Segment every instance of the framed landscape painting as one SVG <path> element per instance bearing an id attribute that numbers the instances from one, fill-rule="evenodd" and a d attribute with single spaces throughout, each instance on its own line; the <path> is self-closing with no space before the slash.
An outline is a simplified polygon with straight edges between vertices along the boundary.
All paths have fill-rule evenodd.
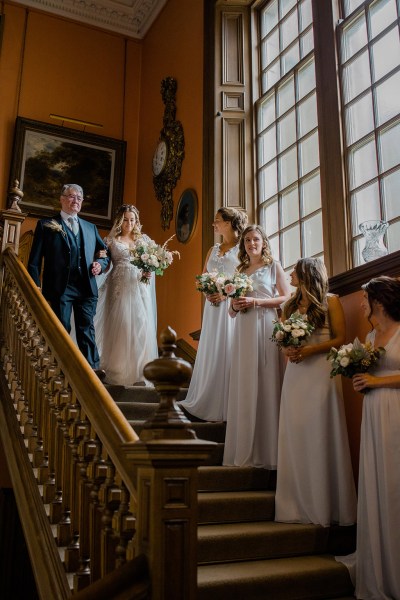
<path id="1" fill-rule="evenodd" d="M 18 117 L 16 121 L 10 177 L 12 184 L 16 178 L 24 195 L 20 203 L 21 210 L 32 216 L 41 217 L 51 216 L 60 210 L 60 190 L 65 183 L 81 185 L 85 194 L 80 215 L 100 227 L 106 229 L 110 227 L 117 208 L 123 201 L 123 194 L 126 148 L 127 142 L 73 129 Z"/>

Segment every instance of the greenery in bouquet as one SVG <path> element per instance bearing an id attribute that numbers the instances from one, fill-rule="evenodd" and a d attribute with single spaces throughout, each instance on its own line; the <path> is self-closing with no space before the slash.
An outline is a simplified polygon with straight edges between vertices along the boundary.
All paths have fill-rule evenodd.
<path id="1" fill-rule="evenodd" d="M 383 347 L 374 348 L 370 342 L 362 343 L 357 337 L 352 343 L 342 345 L 338 350 L 333 346 L 327 356 L 327 360 L 330 360 L 332 368 L 330 375 L 331 378 L 337 375 L 342 375 L 351 379 L 357 373 L 364 373 L 369 371 L 378 361 L 385 352 Z"/>
<path id="2" fill-rule="evenodd" d="M 236 272 L 231 277 L 227 278 L 223 278 L 220 290 L 221 294 L 227 297 L 232 298 L 237 298 L 245 296 L 249 292 L 253 291 L 253 283 L 251 278 L 244 273 Z"/>
<path id="3" fill-rule="evenodd" d="M 152 240 L 140 240 L 130 252 L 130 262 L 139 269 L 142 270 L 142 276 L 140 280 L 143 283 L 150 284 L 150 278 L 145 274 L 153 272 L 157 275 L 163 275 L 164 271 L 172 264 L 175 255 L 180 256 L 179 251 L 169 251 L 167 247 L 168 242 L 175 236 L 171 236 L 162 246 L 157 244 Z"/>
<path id="4" fill-rule="evenodd" d="M 303 315 L 296 311 L 287 319 L 282 322 L 282 321 L 275 320 L 271 340 L 277 343 L 279 347 L 290 347 L 288 346 L 299 347 L 311 334 L 315 328 L 307 319 L 307 315 Z"/>
<path id="5" fill-rule="evenodd" d="M 201 292 L 207 295 L 216 294 L 216 293 L 221 294 L 221 287 L 225 279 L 225 275 L 217 272 L 216 270 L 211 272 L 206 272 L 196 276 L 196 289 Z M 210 303 L 214 306 L 219 306 L 219 303 Z"/>

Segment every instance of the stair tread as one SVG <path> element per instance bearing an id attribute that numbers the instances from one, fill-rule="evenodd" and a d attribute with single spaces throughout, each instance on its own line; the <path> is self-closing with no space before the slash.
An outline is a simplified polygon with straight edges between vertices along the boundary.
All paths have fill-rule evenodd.
<path id="1" fill-rule="evenodd" d="M 199 538 L 211 537 L 228 538 L 234 535 L 253 535 L 255 534 L 264 536 L 269 535 L 275 535 L 283 533 L 289 533 L 292 535 L 302 535 L 306 532 L 319 533 L 323 535 L 328 534 L 330 528 L 325 528 L 319 525 L 309 524 L 290 524 L 273 521 L 262 521 L 257 521 L 233 523 L 207 524 L 199 526 Z"/>
<path id="2" fill-rule="evenodd" d="M 211 597 L 215 600 L 220 600 L 232 597 L 247 598 L 254 600 L 263 599 L 267 597 L 277 600 L 285 600 L 289 597 L 293 600 L 304 600 L 321 599 L 328 596 L 345 596 L 351 594 L 353 589 L 347 569 L 342 564 L 338 563 L 332 555 L 322 554 L 323 555 L 297 557 L 207 565 L 198 566 L 198 600 L 206 599 Z"/>

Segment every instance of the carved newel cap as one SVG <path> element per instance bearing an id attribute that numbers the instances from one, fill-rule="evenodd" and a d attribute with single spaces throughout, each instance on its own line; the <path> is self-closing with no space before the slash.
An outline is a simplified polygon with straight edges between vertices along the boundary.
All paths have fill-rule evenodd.
<path id="1" fill-rule="evenodd" d="M 23 191 L 19 187 L 19 181 L 14 179 L 13 186 L 9 188 L 8 197 L 8 208 L 15 211 L 22 212 L 19 206 L 19 202 L 20 202 L 24 195 Z"/>
<path id="2" fill-rule="evenodd" d="M 175 331 L 168 326 L 160 335 L 161 347 L 161 356 L 148 364 L 144 368 L 144 375 L 146 379 L 153 383 L 160 398 L 160 403 L 155 415 L 144 424 L 140 437 L 141 440 L 168 438 L 178 439 L 183 438 L 196 438 L 195 433 L 186 427 L 190 422 L 176 403 L 176 399 L 182 386 L 190 380 L 192 369 L 191 364 L 175 355 L 177 337 Z"/>

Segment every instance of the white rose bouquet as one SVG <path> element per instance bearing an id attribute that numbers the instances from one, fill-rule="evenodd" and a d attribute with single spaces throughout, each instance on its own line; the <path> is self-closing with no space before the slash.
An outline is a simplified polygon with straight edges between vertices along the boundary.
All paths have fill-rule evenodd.
<path id="1" fill-rule="evenodd" d="M 139 240 L 135 247 L 130 252 L 130 262 L 144 273 L 154 272 L 157 275 L 163 275 L 164 271 L 172 264 L 174 256 L 175 255 L 181 256 L 178 251 L 168 251 L 167 246 L 168 242 L 175 236 L 171 236 L 162 246 L 151 240 L 141 241 Z M 150 280 L 149 277 L 143 274 L 140 280 L 143 283 L 149 284 Z"/>
<path id="2" fill-rule="evenodd" d="M 357 337 L 353 342 L 342 346 L 338 349 L 332 347 L 326 358 L 331 361 L 332 369 L 330 375 L 331 378 L 340 374 L 351 379 L 356 373 L 364 373 L 369 371 L 373 365 L 375 365 L 381 356 L 385 353 L 385 349 L 381 347 L 374 349 L 370 342 L 363 344 Z"/>
<path id="3" fill-rule="evenodd" d="M 232 277 L 227 278 L 223 278 L 220 284 L 221 286 L 220 291 L 224 296 L 232 298 L 237 298 L 245 296 L 249 292 L 253 291 L 253 283 L 250 277 L 243 273 L 235 272 Z"/>
<path id="4" fill-rule="evenodd" d="M 196 276 L 196 289 L 199 291 L 209 295 L 217 293 L 221 294 L 221 287 L 225 279 L 225 275 L 214 271 L 211 272 L 206 272 Z M 219 303 L 211 303 L 212 306 L 219 306 Z"/>
<path id="5" fill-rule="evenodd" d="M 315 328 L 307 319 L 307 315 L 303 315 L 296 311 L 289 318 L 282 322 L 282 321 L 275 320 L 271 340 L 277 343 L 279 347 L 289 347 L 287 346 L 299 347 L 311 334 Z"/>

